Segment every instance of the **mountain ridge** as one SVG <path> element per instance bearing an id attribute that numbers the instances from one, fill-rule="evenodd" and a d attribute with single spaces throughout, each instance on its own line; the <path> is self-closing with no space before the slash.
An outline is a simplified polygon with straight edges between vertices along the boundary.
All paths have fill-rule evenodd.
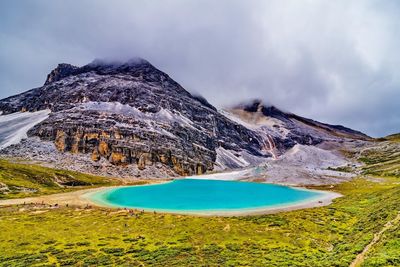
<path id="1" fill-rule="evenodd" d="M 233 110 L 238 109 L 242 109 L 245 111 L 253 113 L 258 112 L 262 112 L 266 117 L 270 117 L 277 118 L 281 120 L 289 120 L 294 119 L 314 127 L 319 127 L 336 135 L 341 134 L 345 136 L 346 134 L 352 138 L 356 138 L 369 140 L 373 139 L 371 137 L 359 131 L 346 127 L 342 125 L 334 125 L 317 121 L 312 119 L 306 118 L 290 112 L 286 112 L 281 110 L 273 105 L 265 105 L 262 100 L 258 99 L 254 99 L 247 102 L 243 102 L 237 105 L 234 105 L 231 109 Z"/>
<path id="2" fill-rule="evenodd" d="M 317 145 L 325 141 L 333 141 L 338 142 L 344 138 L 362 139 L 367 137 L 358 132 L 341 126 L 339 127 L 321 123 L 282 111 L 274 107 L 265 106 L 260 102 L 254 102 L 249 105 L 235 107 L 228 112 L 220 112 L 203 97 L 191 94 L 165 73 L 159 70 L 144 59 L 137 58 L 124 62 L 96 60 L 80 68 L 63 62 L 49 73 L 43 86 L 0 100 L 0 112 L 5 115 L 17 112 L 34 112 L 46 109 L 51 111 L 48 117 L 29 130 L 28 137 L 41 139 L 33 142 L 39 147 L 41 142 L 52 142 L 59 153 L 81 154 L 88 155 L 97 168 L 104 168 L 104 160 L 114 166 L 125 168 L 133 165 L 135 175 L 139 175 L 145 169 L 170 169 L 179 175 L 203 174 L 208 171 L 240 168 L 257 165 L 269 158 L 275 159 L 297 144 L 306 145 Z M 11 153 L 24 154 L 27 150 L 35 154 L 35 148 L 26 142 L 10 149 Z M 265 124 L 260 126 L 241 119 L 243 114 L 248 118 L 264 120 Z"/>
<path id="3" fill-rule="evenodd" d="M 242 126 L 231 121 L 220 114 L 204 99 L 192 95 L 167 75 L 146 61 L 137 61 L 115 65 L 92 63 L 79 68 L 63 64 L 51 72 L 44 86 L 30 90 L 19 95 L 0 100 L 0 110 L 5 114 L 21 111 L 36 111 L 46 109 L 52 110 L 48 118 L 28 131 L 28 136 L 36 136 L 45 141 L 52 141 L 60 152 L 89 153 L 94 161 L 104 158 L 116 165 L 136 164 L 140 170 L 160 163 L 171 168 L 180 175 L 199 174 L 213 170 L 217 155 L 216 150 L 220 147 L 234 151 L 240 151 L 256 157 L 269 157 L 268 152 L 263 152 L 260 141 L 261 137 Z"/>

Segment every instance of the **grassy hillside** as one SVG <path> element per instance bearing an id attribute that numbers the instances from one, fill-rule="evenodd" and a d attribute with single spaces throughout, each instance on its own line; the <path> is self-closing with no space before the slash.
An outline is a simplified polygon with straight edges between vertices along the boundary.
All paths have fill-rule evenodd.
<path id="1" fill-rule="evenodd" d="M 398 142 L 400 142 L 400 133 L 396 133 L 398 134 L 393 134 L 386 137 L 384 138 L 387 140 Z"/>
<path id="2" fill-rule="evenodd" d="M 111 179 L 75 172 L 48 168 L 36 165 L 11 162 L 6 160 L 0 160 L 0 199 L 18 198 L 25 197 L 64 192 L 91 187 L 117 184 L 118 180 Z"/>
<path id="3" fill-rule="evenodd" d="M 34 207 L 29 205 L 0 208 L 0 249 L 0 266 L 52 265 L 59 266 L 74 265 L 78 266 L 103 265 L 110 262 L 116 265 L 135 266 L 169 266 L 173 265 L 186 266 L 347 266 L 372 238 L 373 233 L 378 231 L 389 219 L 395 216 L 400 200 L 400 188 L 398 184 L 369 182 L 361 178 L 332 188 L 345 195 L 330 206 L 289 212 L 272 215 L 222 218 L 169 215 L 146 213 L 133 216 L 123 210 L 119 211 L 98 208 L 82 209 L 75 207 L 63 207 L 56 209 Z M 381 260 L 396 261 L 397 254 L 392 256 Z"/>
<path id="4" fill-rule="evenodd" d="M 372 148 L 364 150 L 360 155 L 360 160 L 366 164 L 362 168 L 363 174 L 383 177 L 387 177 L 399 186 L 400 170 L 400 134 L 396 134 L 387 137 Z M 386 232 L 385 232 L 379 242 L 372 247 L 370 252 L 366 256 L 363 266 L 400 266 L 400 225 L 397 224 Z M 400 202 L 398 202 L 395 211 L 400 212 Z M 388 143 L 387 140 L 391 140 Z"/>
<path id="5" fill-rule="evenodd" d="M 363 150 L 359 155 L 358 159 L 366 165 L 362 169 L 362 173 L 366 175 L 370 175 L 384 177 L 393 177 L 400 178 L 400 142 L 391 141 L 389 142 L 379 142 L 374 146 Z"/>
<path id="6" fill-rule="evenodd" d="M 393 219 L 399 211 L 400 195 L 400 185 L 396 171 L 399 167 L 396 154 L 395 142 L 383 142 L 358 154 L 365 164 L 362 170 L 363 174 L 385 177 L 373 180 L 361 178 L 335 186 L 315 187 L 324 190 L 333 190 L 344 195 L 328 206 L 269 215 L 240 217 L 200 217 L 165 214 L 141 213 L 130 214 L 124 210 L 113 210 L 101 208 L 67 207 L 51 208 L 47 206 L 21 205 L 0 208 L 0 266 L 102 266 L 106 265 L 127 266 L 348 266 L 388 221 Z M 6 184 L 9 188 L 13 186 L 36 189 L 35 192 L 25 193 L 19 189 L 14 193 L 2 194 L 5 198 L 65 191 L 75 189 L 64 185 L 78 184 L 82 187 L 96 186 L 116 183 L 107 179 L 78 173 L 61 171 L 30 165 L 12 163 L 0 160 L 0 182 Z M 400 240 L 398 225 L 386 232 L 366 256 L 362 266 L 400 266 L 399 248 Z"/>
<path id="7" fill-rule="evenodd" d="M 385 233 L 380 241 L 373 247 L 371 251 L 367 256 L 364 263 L 364 266 L 400 266 L 400 225 L 398 222 L 394 227 L 390 229 Z"/>

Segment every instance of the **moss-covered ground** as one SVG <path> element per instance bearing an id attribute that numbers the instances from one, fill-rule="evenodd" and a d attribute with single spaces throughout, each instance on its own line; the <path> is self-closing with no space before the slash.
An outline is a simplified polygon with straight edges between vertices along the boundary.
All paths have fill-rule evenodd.
<path id="1" fill-rule="evenodd" d="M 83 266 L 96 266 L 109 264 L 131 266 L 149 265 L 180 266 L 347 266 L 387 221 L 394 217 L 399 207 L 400 199 L 400 186 L 395 183 L 385 182 L 380 183 L 359 179 L 332 188 L 345 195 L 329 206 L 261 216 L 235 217 L 201 217 L 146 213 L 142 214 L 98 208 L 87 209 L 75 207 L 39 208 L 27 205 L 0 208 L 0 266 L 6 266 L 66 266 L 70 265 Z M 366 266 L 377 266 L 373 262 L 400 264 L 396 251 L 397 241 L 388 236 L 391 243 L 380 244 L 385 254 L 381 255 L 379 249 L 366 262 Z M 398 238 L 398 234 L 395 230 L 393 237 Z M 385 252 L 392 250 L 391 255 Z"/>
<path id="2" fill-rule="evenodd" d="M 367 256 L 364 262 L 364 266 L 400 266 L 400 224 L 398 223 L 393 226 L 393 227 L 386 231 L 379 242 L 373 246 L 371 250 Z"/>
<path id="3" fill-rule="evenodd" d="M 4 199 L 28 197 L 47 194 L 67 192 L 80 189 L 86 188 L 119 184 L 122 181 L 115 179 L 111 179 L 77 172 L 48 168 L 38 165 L 20 162 L 14 162 L 2 159 L 0 159 L 0 199 Z"/>
<path id="4" fill-rule="evenodd" d="M 317 189 L 333 190 L 344 195 L 328 206 L 267 215 L 235 217 L 203 217 L 135 212 L 131 213 L 124 210 L 114 210 L 102 208 L 64 207 L 53 208 L 27 205 L 12 206 L 0 208 L 0 266 L 177 266 L 348 266 L 387 222 L 396 216 L 400 208 L 400 180 L 395 176 L 385 175 L 385 178 L 372 179 L 361 177 L 339 185 L 322 187 Z M 363 266 L 400 266 L 400 242 L 399 225 L 388 230 L 366 256 Z M 370 167 L 378 154 L 368 153 L 365 168 Z M 53 177 L 55 170 L 45 169 Z"/>
<path id="5" fill-rule="evenodd" d="M 391 181 L 398 186 L 400 186 L 400 134 L 395 134 L 385 138 L 384 141 L 373 148 L 362 151 L 359 159 L 365 164 L 362 168 L 362 173 L 365 175 L 371 175 L 389 178 L 387 180 Z M 363 266 L 400 266 L 400 225 L 397 223 L 384 233 L 380 240 L 375 244 L 367 254 L 363 263 Z M 400 201 L 398 201 L 394 211 L 400 212 Z"/>
<path id="6" fill-rule="evenodd" d="M 358 154 L 358 159 L 366 165 L 362 169 L 362 173 L 366 175 L 380 176 L 387 177 L 395 177 L 400 178 L 400 139 L 393 138 L 394 141 L 384 142 L 379 142 L 374 146 L 370 148 L 362 150 L 362 152 Z"/>

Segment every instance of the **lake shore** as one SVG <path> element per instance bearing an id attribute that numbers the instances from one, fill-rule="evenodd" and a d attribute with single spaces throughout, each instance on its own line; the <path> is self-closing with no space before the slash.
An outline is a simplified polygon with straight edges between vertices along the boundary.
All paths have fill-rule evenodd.
<path id="1" fill-rule="evenodd" d="M 104 190 L 108 190 L 112 188 L 116 188 L 130 186 L 128 185 L 119 185 L 117 186 L 108 186 L 92 188 L 63 193 L 59 193 L 39 196 L 35 197 L 21 198 L 12 199 L 0 200 L 0 206 L 15 205 L 20 205 L 25 204 L 36 203 L 40 204 L 43 203 L 49 205 L 62 205 L 81 206 L 92 205 L 96 204 L 85 196 L 90 193 L 98 192 Z M 170 180 L 162 180 L 158 181 L 152 180 L 144 180 L 147 185 L 165 182 L 167 182 Z"/>
<path id="2" fill-rule="evenodd" d="M 343 196 L 340 194 L 335 192 L 327 191 L 315 190 L 313 188 L 312 191 L 317 191 L 322 193 L 320 196 L 310 199 L 293 203 L 281 205 L 263 207 L 255 208 L 243 208 L 235 210 L 197 210 L 193 211 L 189 210 L 184 210 L 180 211 L 174 210 L 148 209 L 137 208 L 140 210 L 143 210 L 147 212 L 167 213 L 181 215 L 210 216 L 243 216 L 256 215 L 271 214 L 288 211 L 310 208 L 326 206 L 332 203 L 333 200 Z M 106 188 L 101 190 L 87 192 L 82 195 L 82 198 L 85 198 L 91 202 L 95 205 L 100 207 L 111 208 L 121 208 L 108 203 L 105 201 L 93 196 L 104 190 L 116 189 L 118 187 L 114 187 L 110 188 Z M 293 187 L 299 190 L 311 190 L 306 188 L 298 187 Z M 134 208 L 128 208 L 131 209 L 136 209 Z"/>
<path id="3" fill-rule="evenodd" d="M 255 215 L 270 214 L 288 211 L 325 206 L 331 204 L 334 199 L 342 196 L 341 194 L 329 191 L 321 191 L 322 195 L 312 199 L 290 204 L 255 208 L 251 208 L 232 210 L 210 210 L 188 211 L 176 211 L 147 209 L 143 209 L 147 212 L 170 213 L 183 215 L 206 216 L 242 216 Z M 126 185 L 121 186 L 103 187 L 80 190 L 72 192 L 63 193 L 26 198 L 3 200 L 0 201 L 0 206 L 30 204 L 30 203 L 51 205 L 66 206 L 66 205 L 83 207 L 92 206 L 114 209 L 121 209 L 120 207 L 116 207 L 105 202 L 94 199 L 92 196 L 101 192 L 122 187 L 126 187 Z M 156 184 L 152 180 L 149 184 Z M 299 189 L 309 190 L 308 189 L 295 187 Z M 169 181 L 161 181 L 156 183 L 161 183 Z"/>

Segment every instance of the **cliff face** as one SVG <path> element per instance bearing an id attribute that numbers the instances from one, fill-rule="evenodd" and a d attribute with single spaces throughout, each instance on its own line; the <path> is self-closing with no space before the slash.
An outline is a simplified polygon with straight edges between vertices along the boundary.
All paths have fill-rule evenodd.
<path id="1" fill-rule="evenodd" d="M 75 74 L 77 74 L 79 70 L 79 68 L 75 66 L 69 64 L 61 63 L 53 70 L 49 73 L 45 82 L 45 85 L 49 84 L 56 81 L 60 80 L 68 76 Z"/>
<path id="2" fill-rule="evenodd" d="M 49 74 L 43 87 L 36 88 L 19 95 L 0 100 L 0 110 L 5 114 L 21 111 L 36 111 L 46 109 L 52 110 L 49 117 L 29 131 L 28 136 L 37 136 L 46 141 L 52 141 L 60 152 L 81 153 L 90 154 L 93 161 L 97 161 L 103 158 L 116 165 L 136 164 L 140 170 L 156 164 L 161 164 L 170 168 L 180 175 L 201 174 L 214 168 L 218 149 L 222 148 L 230 151 L 245 152 L 256 157 L 267 157 L 272 154 L 263 150 L 263 138 L 251 130 L 224 117 L 211 105 L 200 97 L 193 96 L 167 75 L 142 59 L 135 59 L 124 63 L 95 61 L 83 67 L 61 64 Z"/>
<path id="3" fill-rule="evenodd" d="M 342 142 L 345 140 L 370 140 L 370 137 L 362 133 L 340 125 L 331 125 L 302 117 L 292 113 L 285 112 L 273 106 L 264 105 L 261 100 L 255 100 L 250 102 L 241 104 L 229 109 L 223 111 L 223 114 L 240 124 L 262 136 L 266 136 L 269 143 L 273 143 L 273 146 L 267 144 L 267 147 L 271 147 L 275 148 L 276 155 L 285 151 L 297 144 L 304 145 L 310 145 L 315 146 L 325 142 Z"/>

